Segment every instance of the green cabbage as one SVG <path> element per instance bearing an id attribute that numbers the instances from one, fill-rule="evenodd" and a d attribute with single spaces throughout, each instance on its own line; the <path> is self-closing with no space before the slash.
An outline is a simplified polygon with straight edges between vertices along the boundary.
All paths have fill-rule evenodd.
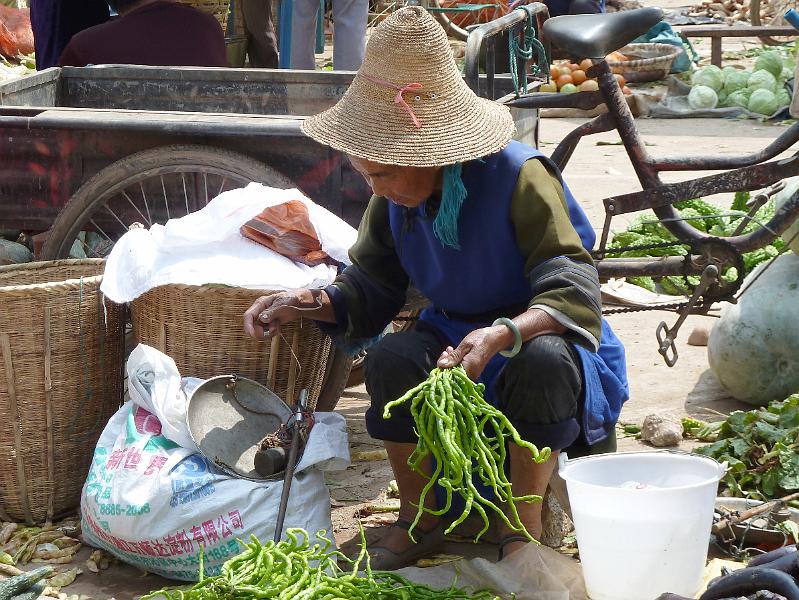
<path id="1" fill-rule="evenodd" d="M 728 96 L 727 92 L 723 89 L 717 93 L 717 105 L 719 106 L 723 106 Z"/>
<path id="2" fill-rule="evenodd" d="M 791 102 L 791 95 L 786 89 L 782 88 L 775 93 L 775 99 L 779 107 L 783 107 L 788 106 Z"/>
<path id="3" fill-rule="evenodd" d="M 721 69 L 713 64 L 700 69 L 693 74 L 691 82 L 693 86 L 705 86 L 709 87 L 716 92 L 720 91 L 724 85 L 724 75 Z"/>
<path id="4" fill-rule="evenodd" d="M 779 108 L 775 94 L 769 90 L 765 89 L 756 89 L 751 94 L 748 106 L 748 110 L 752 112 L 768 116 L 774 114 Z"/>
<path id="5" fill-rule="evenodd" d="M 793 70 L 788 68 L 789 67 L 783 67 L 782 71 L 778 79 L 782 81 L 787 81 L 794 77 L 794 72 Z"/>
<path id="6" fill-rule="evenodd" d="M 764 51 L 756 60 L 754 69 L 755 71 L 764 70 L 772 74 L 776 78 L 780 77 L 783 67 L 783 62 L 780 53 L 776 51 Z"/>
<path id="7" fill-rule="evenodd" d="M 701 109 L 712 109 L 716 107 L 718 103 L 718 97 L 715 90 L 707 86 L 701 85 L 695 85 L 691 90 L 688 96 L 688 102 L 691 108 L 696 110 Z"/>
<path id="8" fill-rule="evenodd" d="M 728 95 L 725 105 L 729 107 L 740 107 L 746 109 L 748 108 L 749 99 L 752 92 L 747 87 L 733 92 Z"/>
<path id="9" fill-rule="evenodd" d="M 735 91 L 746 88 L 751 73 L 748 71 L 734 69 L 734 72 L 729 72 L 725 78 L 724 91 L 726 91 L 728 95 Z"/>
<path id="10" fill-rule="evenodd" d="M 756 70 L 748 80 L 747 87 L 752 90 L 760 90 L 758 89 L 767 90 L 773 92 L 776 88 L 777 83 L 775 77 L 769 71 L 763 70 Z"/>

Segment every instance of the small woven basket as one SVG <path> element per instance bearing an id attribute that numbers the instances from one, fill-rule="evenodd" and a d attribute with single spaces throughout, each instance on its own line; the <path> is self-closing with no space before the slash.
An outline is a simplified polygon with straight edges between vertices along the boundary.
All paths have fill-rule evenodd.
<path id="1" fill-rule="evenodd" d="M 95 444 L 108 420 L 122 402 L 123 386 L 122 370 L 124 353 L 123 340 L 124 307 L 104 301 L 99 290 L 104 264 L 102 260 L 70 260 L 0 266 L 0 413 L 3 417 L 0 421 L 0 520 L 25 521 L 32 524 L 57 518 L 78 506 L 82 487 L 91 462 Z"/>
<path id="2" fill-rule="evenodd" d="M 223 30 L 227 33 L 227 22 L 230 5 L 230 0 L 177 0 L 183 4 L 188 5 L 213 15 L 219 22 Z"/>
<path id="3" fill-rule="evenodd" d="M 322 391 L 332 341 L 309 320 L 302 319 L 281 327 L 281 333 L 269 342 L 261 342 L 248 337 L 243 328 L 243 315 L 257 298 L 274 292 L 219 286 L 165 285 L 151 290 L 131 302 L 131 317 L 135 340 L 153 347 L 173 358 L 181 375 L 206 378 L 227 374 L 237 374 L 258 381 L 273 391 L 292 407 L 301 389 L 307 389 L 309 408 L 313 410 Z"/>
<path id="4" fill-rule="evenodd" d="M 664 79 L 670 71 L 672 62 L 682 50 L 678 47 L 669 44 L 651 43 L 633 43 L 622 48 L 618 51 L 630 60 L 623 61 L 612 61 L 608 60 L 608 64 L 614 71 L 621 70 L 623 76 L 629 82 L 643 82 Z"/>

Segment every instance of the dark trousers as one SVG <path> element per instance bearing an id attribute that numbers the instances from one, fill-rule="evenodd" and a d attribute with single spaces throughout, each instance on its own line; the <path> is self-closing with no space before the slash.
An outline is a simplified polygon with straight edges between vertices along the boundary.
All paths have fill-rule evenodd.
<path id="1" fill-rule="evenodd" d="M 241 3 L 244 25 L 248 39 L 247 51 L 251 68 L 278 68 L 278 52 L 277 41 L 272 14 L 271 0 L 241 0 Z"/>
<path id="2" fill-rule="evenodd" d="M 509 359 L 493 384 L 498 406 L 518 430 L 522 438 L 540 447 L 547 446 L 554 450 L 561 450 L 579 442 L 581 438 L 579 423 L 582 415 L 582 372 L 580 360 L 570 343 L 558 336 L 544 335 L 523 344 L 519 354 Z M 426 378 L 447 344 L 430 328 L 421 322 L 416 330 L 388 335 L 368 351 L 366 358 L 366 387 L 371 399 L 371 405 L 366 414 L 367 429 L 372 438 L 403 443 L 417 443 L 408 402 L 394 408 L 390 419 L 383 419 L 383 407 L 417 385 Z"/>
<path id="3" fill-rule="evenodd" d="M 548 7 L 550 16 L 556 16 L 582 14 L 596 14 L 604 12 L 604 0 L 543 0 L 544 4 Z"/>
<path id="4" fill-rule="evenodd" d="M 37 70 L 41 70 L 57 65 L 62 52 L 75 33 L 109 20 L 109 8 L 106 0 L 81 0 L 77 2 L 62 0 L 30 0 L 30 14 L 34 40 Z"/>

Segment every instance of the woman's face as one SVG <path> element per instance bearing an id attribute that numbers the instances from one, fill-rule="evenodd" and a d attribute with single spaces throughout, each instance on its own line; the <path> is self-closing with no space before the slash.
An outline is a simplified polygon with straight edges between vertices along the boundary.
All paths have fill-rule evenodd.
<path id="1" fill-rule="evenodd" d="M 407 207 L 416 207 L 427 199 L 433 192 L 441 190 L 441 167 L 416 167 L 389 165 L 374 162 L 350 156 L 350 161 L 353 166 L 364 178 L 376 195 L 385 197 L 397 204 Z"/>

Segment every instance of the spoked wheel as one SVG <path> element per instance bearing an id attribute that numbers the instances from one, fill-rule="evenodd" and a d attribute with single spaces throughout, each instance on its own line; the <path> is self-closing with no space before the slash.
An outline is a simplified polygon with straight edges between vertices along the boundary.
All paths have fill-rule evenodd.
<path id="1" fill-rule="evenodd" d="M 750 0 L 750 21 L 753 26 L 782 26 L 789 25 L 783 16 L 789 9 L 797 7 L 797 0 Z M 779 45 L 791 43 L 795 40 L 795 36 L 787 37 L 758 36 L 764 44 L 771 45 Z"/>
<path id="2" fill-rule="evenodd" d="M 252 181 L 280 188 L 295 187 L 291 181 L 264 164 L 238 153 L 216 148 L 200 146 L 167 146 L 139 152 L 109 165 L 79 188 L 55 220 L 42 251 L 43 259 L 66 258 L 70 256 L 95 258 L 107 256 L 116 241 L 135 223 L 146 227 L 188 214 L 202 208 L 212 199 L 224 191 L 244 187 Z"/>
<path id="3" fill-rule="evenodd" d="M 106 257 L 118 239 L 136 223 L 148 228 L 201 209 L 222 192 L 243 187 L 253 182 L 284 189 L 296 187 L 292 181 L 266 165 L 245 155 L 217 148 L 191 145 L 177 145 L 151 149 L 134 154 L 108 166 L 79 188 L 57 217 L 42 251 L 44 260 L 70 257 Z M 327 362 L 327 370 L 320 400 L 326 410 L 334 410 L 351 368 L 351 359 L 333 348 Z"/>

